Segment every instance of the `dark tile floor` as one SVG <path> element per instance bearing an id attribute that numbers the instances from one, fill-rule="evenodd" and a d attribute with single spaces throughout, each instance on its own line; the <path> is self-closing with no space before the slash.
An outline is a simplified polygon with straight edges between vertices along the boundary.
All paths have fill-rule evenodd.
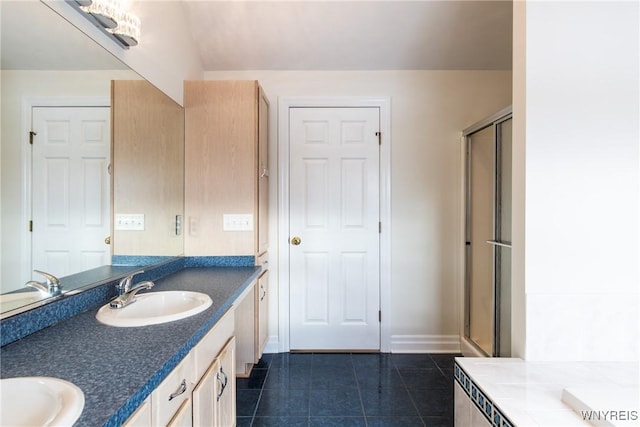
<path id="1" fill-rule="evenodd" d="M 237 426 L 311 426 L 370 427 L 453 426 L 453 358 L 458 354 L 363 354 L 355 353 L 327 354 L 317 353 L 311 354 L 279 353 L 265 355 L 254 368 L 250 379 L 237 379 Z"/>

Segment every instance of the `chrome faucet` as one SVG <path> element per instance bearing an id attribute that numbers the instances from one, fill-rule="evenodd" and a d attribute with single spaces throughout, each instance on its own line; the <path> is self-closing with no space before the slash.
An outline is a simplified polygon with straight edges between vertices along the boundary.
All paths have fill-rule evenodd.
<path id="1" fill-rule="evenodd" d="M 118 292 L 118 296 L 120 296 L 130 291 L 132 282 L 134 276 L 144 273 L 144 270 L 140 270 L 135 272 L 120 280 L 119 284 L 115 286 Z"/>
<path id="2" fill-rule="evenodd" d="M 154 282 L 150 281 L 144 281 L 132 286 L 133 276 L 145 272 L 142 270 L 134 273 L 122 279 L 116 287 L 118 291 L 118 296 L 110 302 L 110 308 L 115 309 L 123 308 L 136 301 L 135 295 L 141 290 L 150 289 L 154 286 Z"/>
<path id="3" fill-rule="evenodd" d="M 30 281 L 25 284 L 26 286 L 34 288 L 38 290 L 43 294 L 53 296 L 61 294 L 61 285 L 58 278 L 51 274 L 37 270 L 33 271 L 44 276 L 46 280 L 45 282 Z"/>

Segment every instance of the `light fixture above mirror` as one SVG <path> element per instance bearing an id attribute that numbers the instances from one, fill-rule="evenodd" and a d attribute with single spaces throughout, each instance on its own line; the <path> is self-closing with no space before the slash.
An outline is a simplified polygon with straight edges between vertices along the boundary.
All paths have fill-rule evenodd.
<path id="1" fill-rule="evenodd" d="M 106 34 L 123 47 L 127 49 L 138 44 L 140 39 L 140 19 L 135 15 L 128 11 L 124 0 L 66 0 L 78 11 Z"/>

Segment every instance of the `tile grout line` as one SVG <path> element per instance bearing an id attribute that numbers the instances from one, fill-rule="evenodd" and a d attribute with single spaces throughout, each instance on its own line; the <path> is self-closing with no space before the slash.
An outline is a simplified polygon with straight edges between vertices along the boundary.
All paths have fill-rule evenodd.
<path id="1" fill-rule="evenodd" d="M 313 381 L 313 375 L 314 361 L 315 353 L 311 353 L 311 361 L 309 371 L 309 377 L 308 398 L 308 409 L 307 426 L 311 426 L 311 392 Z"/>
<path id="2" fill-rule="evenodd" d="M 266 382 L 271 372 L 271 368 L 272 358 L 269 362 L 267 369 L 267 374 L 266 374 L 261 386 L 259 395 L 251 418 L 250 427 L 252 427 L 254 423 L 257 412 L 265 387 Z"/>
<path id="3" fill-rule="evenodd" d="M 399 368 L 394 361 L 393 363 L 392 361 L 395 371 L 396 369 L 397 373 L 401 380 L 405 390 L 408 396 L 420 421 L 423 425 L 423 426 L 427 426 L 423 419 L 420 413 L 413 397 L 409 390 L 404 377 L 401 373 Z"/>
<path id="4" fill-rule="evenodd" d="M 355 364 L 353 360 L 353 355 L 354 354 L 350 353 L 350 358 L 356 383 L 356 387 L 357 389 L 364 421 L 365 427 L 368 427 L 368 421 L 366 412 L 364 406 L 364 402 L 363 402 L 361 386 L 359 380 L 355 367 Z"/>

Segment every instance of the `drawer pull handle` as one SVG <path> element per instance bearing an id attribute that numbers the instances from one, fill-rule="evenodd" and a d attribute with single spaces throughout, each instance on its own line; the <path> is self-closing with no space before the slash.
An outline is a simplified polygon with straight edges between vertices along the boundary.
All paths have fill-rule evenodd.
<path id="1" fill-rule="evenodd" d="M 261 289 L 262 289 L 263 293 L 260 299 L 260 301 L 263 301 L 266 295 L 266 291 L 263 285 L 260 285 Z"/>
<path id="2" fill-rule="evenodd" d="M 217 401 L 220 401 L 228 382 L 228 378 L 222 367 L 221 366 L 220 371 L 217 375 L 217 380 L 221 383 L 221 387 L 220 391 L 217 396 Z"/>
<path id="3" fill-rule="evenodd" d="M 170 401 L 186 392 L 187 388 L 186 381 L 186 379 L 183 379 L 178 390 L 170 395 L 168 400 Z"/>

